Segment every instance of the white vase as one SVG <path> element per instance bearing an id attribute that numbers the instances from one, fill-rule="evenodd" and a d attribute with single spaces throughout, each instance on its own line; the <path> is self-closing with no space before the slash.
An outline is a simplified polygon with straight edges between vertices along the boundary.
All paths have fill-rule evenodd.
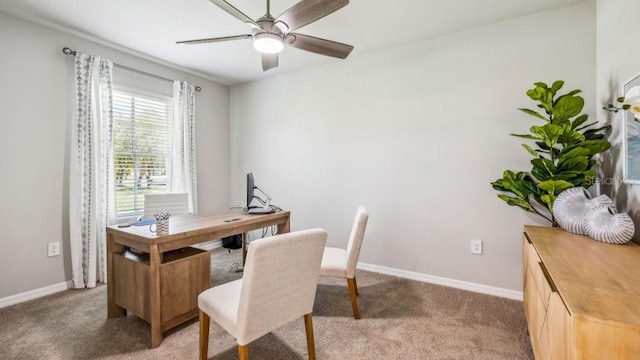
<path id="1" fill-rule="evenodd" d="M 629 241 L 633 237 L 635 230 L 634 224 L 629 215 L 625 213 L 617 213 L 616 207 L 608 206 L 600 206 L 587 211 L 584 218 L 584 228 L 588 235 L 594 239 L 602 242 L 614 244 L 623 244 Z"/>
<path id="2" fill-rule="evenodd" d="M 574 187 L 566 190 L 560 193 L 554 202 L 553 207 L 553 214 L 560 227 L 569 232 L 582 235 L 587 234 L 583 227 L 583 223 L 584 217 L 587 211 L 593 208 L 601 206 L 613 206 L 613 203 L 608 196 L 602 195 L 592 199 L 589 193 L 584 187 Z"/>

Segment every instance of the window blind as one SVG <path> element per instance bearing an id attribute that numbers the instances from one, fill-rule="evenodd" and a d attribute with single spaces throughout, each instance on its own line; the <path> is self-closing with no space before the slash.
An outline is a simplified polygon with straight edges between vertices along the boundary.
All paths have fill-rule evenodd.
<path id="1" fill-rule="evenodd" d="M 168 193 L 171 167 L 172 109 L 172 99 L 168 97 L 138 93 L 128 90 L 114 89 L 113 101 L 114 119 L 114 169 L 116 192 L 116 206 L 119 219 L 138 216 L 142 214 L 144 202 L 144 194 L 163 193 Z"/>

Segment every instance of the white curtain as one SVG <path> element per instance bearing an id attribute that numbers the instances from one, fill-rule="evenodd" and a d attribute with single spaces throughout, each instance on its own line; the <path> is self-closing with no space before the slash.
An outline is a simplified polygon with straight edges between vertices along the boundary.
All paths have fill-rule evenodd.
<path id="1" fill-rule="evenodd" d="M 174 114 L 173 125 L 174 129 L 173 136 L 173 153 L 171 175 L 171 192 L 177 193 L 184 192 L 188 194 L 189 202 L 189 213 L 197 213 L 197 194 L 195 132 L 195 86 L 179 80 L 175 80 L 173 87 L 173 95 L 174 103 L 173 110 Z"/>
<path id="2" fill-rule="evenodd" d="M 70 168 L 69 187 L 70 198 L 69 213 L 73 288 L 95 287 L 97 280 L 106 283 L 106 225 L 116 224 L 115 194 L 113 170 L 112 141 L 113 134 L 112 81 L 113 62 L 96 56 L 77 53 L 75 57 L 76 111 L 71 130 Z"/>

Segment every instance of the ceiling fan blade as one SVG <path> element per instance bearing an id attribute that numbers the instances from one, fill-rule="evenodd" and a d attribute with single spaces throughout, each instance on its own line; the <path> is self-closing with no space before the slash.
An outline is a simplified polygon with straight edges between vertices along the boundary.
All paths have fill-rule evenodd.
<path id="1" fill-rule="evenodd" d="M 291 46 L 298 49 L 341 59 L 345 59 L 353 49 L 353 46 L 333 41 L 296 33 L 292 33 L 286 36 L 286 42 Z"/>
<path id="2" fill-rule="evenodd" d="M 283 23 L 286 25 L 286 29 L 281 29 L 286 33 L 297 29 L 309 24 L 326 16 L 345 6 L 349 3 L 349 0 L 302 0 L 287 10 L 277 18 L 275 19 L 274 24 Z"/>
<path id="3" fill-rule="evenodd" d="M 253 36 L 249 34 L 244 35 L 230 36 L 224 37 L 210 38 L 191 40 L 179 41 L 175 43 L 178 44 L 189 44 L 187 45 L 195 44 L 199 44 L 217 42 L 230 41 L 234 40 L 249 39 Z"/>
<path id="4" fill-rule="evenodd" d="M 274 68 L 278 67 L 279 63 L 279 57 L 277 53 L 275 54 L 271 54 L 263 53 L 262 56 L 262 65 L 263 71 L 267 71 L 273 68 Z"/>
<path id="5" fill-rule="evenodd" d="M 210 2 L 217 6 L 231 15 L 243 22 L 247 24 L 255 27 L 259 29 L 261 28 L 255 21 L 226 1 L 222 0 L 210 0 Z"/>

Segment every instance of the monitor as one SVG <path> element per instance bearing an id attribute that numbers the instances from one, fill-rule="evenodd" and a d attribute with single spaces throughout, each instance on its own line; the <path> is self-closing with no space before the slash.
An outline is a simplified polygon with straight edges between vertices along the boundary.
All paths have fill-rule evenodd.
<path id="1" fill-rule="evenodd" d="M 251 206 L 251 203 L 254 198 L 254 193 L 255 185 L 254 178 L 252 173 L 248 173 L 247 176 L 247 181 L 246 202 L 246 206 L 248 210 Z"/>
<path id="2" fill-rule="evenodd" d="M 255 181 L 252 173 L 247 173 L 247 203 L 246 212 L 250 214 L 265 214 L 274 212 L 275 210 L 270 204 L 271 197 L 268 195 L 257 186 L 255 185 Z M 256 196 L 254 190 L 258 190 L 265 196 L 266 200 L 261 199 L 259 196 Z M 254 199 L 263 205 L 261 206 L 251 205 Z"/>

